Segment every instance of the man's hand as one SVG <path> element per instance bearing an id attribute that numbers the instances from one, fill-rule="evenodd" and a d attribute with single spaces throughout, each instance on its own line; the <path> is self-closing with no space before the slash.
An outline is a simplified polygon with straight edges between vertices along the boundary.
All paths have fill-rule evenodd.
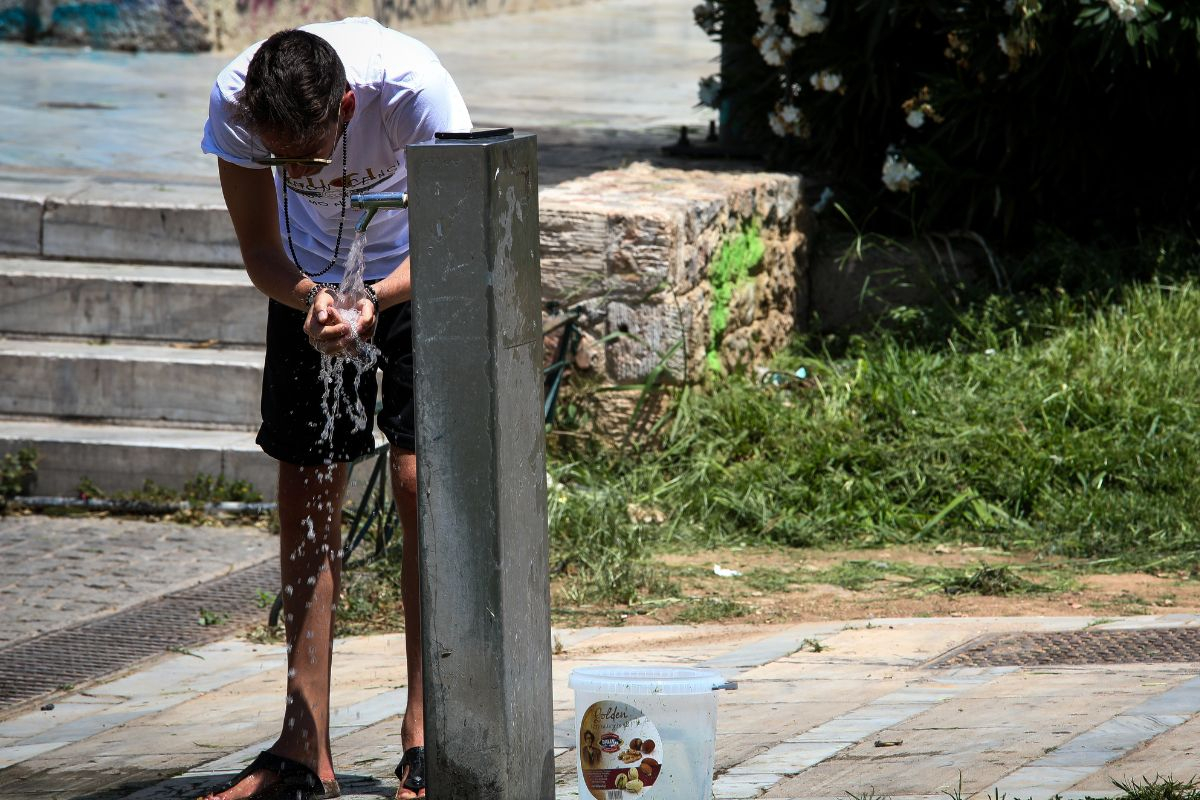
<path id="1" fill-rule="evenodd" d="M 355 307 L 358 313 L 358 318 L 355 324 L 357 335 L 352 334 L 349 323 L 343 319 L 343 312 L 337 308 L 334 297 L 330 292 L 320 291 L 316 296 L 304 323 L 304 329 L 313 347 L 323 354 L 334 356 L 352 354 L 356 340 L 367 341 L 372 337 L 377 323 L 374 304 L 367 298 L 359 300 Z"/>
<path id="2" fill-rule="evenodd" d="M 319 291 L 315 297 L 309 310 L 303 327 L 311 345 L 321 353 L 334 356 L 344 354 L 352 339 L 349 325 L 341 319 L 335 306 L 334 296 L 326 291 Z"/>
<path id="3" fill-rule="evenodd" d="M 358 301 L 356 306 L 359 312 L 358 319 L 358 338 L 362 341 L 368 341 L 372 339 L 377 325 L 378 320 L 375 305 L 370 299 L 363 298 Z"/>

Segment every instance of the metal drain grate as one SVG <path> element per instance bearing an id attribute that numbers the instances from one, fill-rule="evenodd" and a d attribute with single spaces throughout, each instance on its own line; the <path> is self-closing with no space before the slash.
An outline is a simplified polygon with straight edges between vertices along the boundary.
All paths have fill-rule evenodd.
<path id="1" fill-rule="evenodd" d="M 995 635 L 980 638 L 931 662 L 932 667 L 1053 666 L 1103 664 L 1200 663 L 1200 627 L 1171 627 L 1130 630 L 1084 630 L 1044 633 L 1020 633 Z"/>
<path id="2" fill-rule="evenodd" d="M 256 604 L 258 590 L 276 590 L 280 584 L 278 561 L 274 558 L 228 575 L 98 619 L 42 635 L 0 650 L 0 709 L 30 701 L 64 686 L 89 681 L 132 666 L 171 648 L 191 647 L 231 636 L 234 631 L 265 620 L 267 612 Z M 201 608 L 224 623 L 204 625 L 198 623 Z"/>

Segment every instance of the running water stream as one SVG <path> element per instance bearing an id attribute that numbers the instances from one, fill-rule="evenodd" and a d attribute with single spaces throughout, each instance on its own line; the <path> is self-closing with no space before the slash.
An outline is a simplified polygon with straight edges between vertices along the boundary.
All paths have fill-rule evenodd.
<path id="1" fill-rule="evenodd" d="M 344 410 L 352 419 L 354 432 L 361 430 L 367 425 L 367 412 L 357 392 L 362 375 L 374 367 L 379 351 L 371 342 L 360 339 L 358 329 L 359 311 L 358 304 L 367 297 L 364 283 L 366 232 L 357 233 L 349 251 L 343 278 L 339 286 L 334 309 L 339 318 L 349 325 L 351 342 L 344 352 L 338 355 L 322 354 L 320 376 L 324 386 L 323 402 L 326 418 L 320 441 L 330 443 L 336 418 Z M 345 387 L 346 366 L 353 371 L 353 383 L 349 390 Z"/>

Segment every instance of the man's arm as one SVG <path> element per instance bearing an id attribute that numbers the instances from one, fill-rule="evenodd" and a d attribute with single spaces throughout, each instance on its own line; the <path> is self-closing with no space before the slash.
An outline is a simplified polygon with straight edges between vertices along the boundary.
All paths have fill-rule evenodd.
<path id="1" fill-rule="evenodd" d="M 284 252 L 278 224 L 275 186 L 271 169 L 249 169 L 218 159 L 220 180 L 225 200 L 239 243 L 246 270 L 254 285 L 270 298 L 296 309 L 305 309 L 305 298 L 313 283 L 296 268 Z"/>
<path id="2" fill-rule="evenodd" d="M 284 251 L 278 225 L 275 184 L 270 170 L 246 168 L 218 159 L 221 186 L 239 244 L 246 270 L 252 282 L 260 291 L 278 302 L 296 309 L 305 310 L 305 299 L 315 283 L 300 272 Z M 314 344 L 336 343 L 349 333 L 349 328 L 332 312 L 333 298 L 328 292 L 320 292 L 310 309 L 304 327 Z"/>
<path id="3" fill-rule="evenodd" d="M 373 285 L 379 299 L 381 310 L 409 301 L 411 297 L 411 286 L 410 257 L 406 257 L 393 272 Z"/>

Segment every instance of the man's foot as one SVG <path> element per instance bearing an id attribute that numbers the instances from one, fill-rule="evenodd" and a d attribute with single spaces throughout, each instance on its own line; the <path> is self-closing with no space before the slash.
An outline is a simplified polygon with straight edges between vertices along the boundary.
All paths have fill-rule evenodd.
<path id="1" fill-rule="evenodd" d="M 288 758 L 265 751 L 257 756 L 253 762 L 221 789 L 202 796 L 201 800 L 273 800 L 285 798 L 289 800 L 329 800 L 340 796 L 340 789 L 335 779 L 322 780 L 308 766 Z"/>
<path id="2" fill-rule="evenodd" d="M 277 792 L 275 785 L 281 781 L 280 776 L 268 770 L 263 769 L 250 774 L 239 780 L 230 787 L 203 796 L 200 800 L 259 800 Z"/>
<path id="3" fill-rule="evenodd" d="M 400 784 L 396 794 L 396 800 L 412 800 L 425 797 L 425 763 L 423 746 L 415 746 L 406 750 L 395 772 Z"/>

